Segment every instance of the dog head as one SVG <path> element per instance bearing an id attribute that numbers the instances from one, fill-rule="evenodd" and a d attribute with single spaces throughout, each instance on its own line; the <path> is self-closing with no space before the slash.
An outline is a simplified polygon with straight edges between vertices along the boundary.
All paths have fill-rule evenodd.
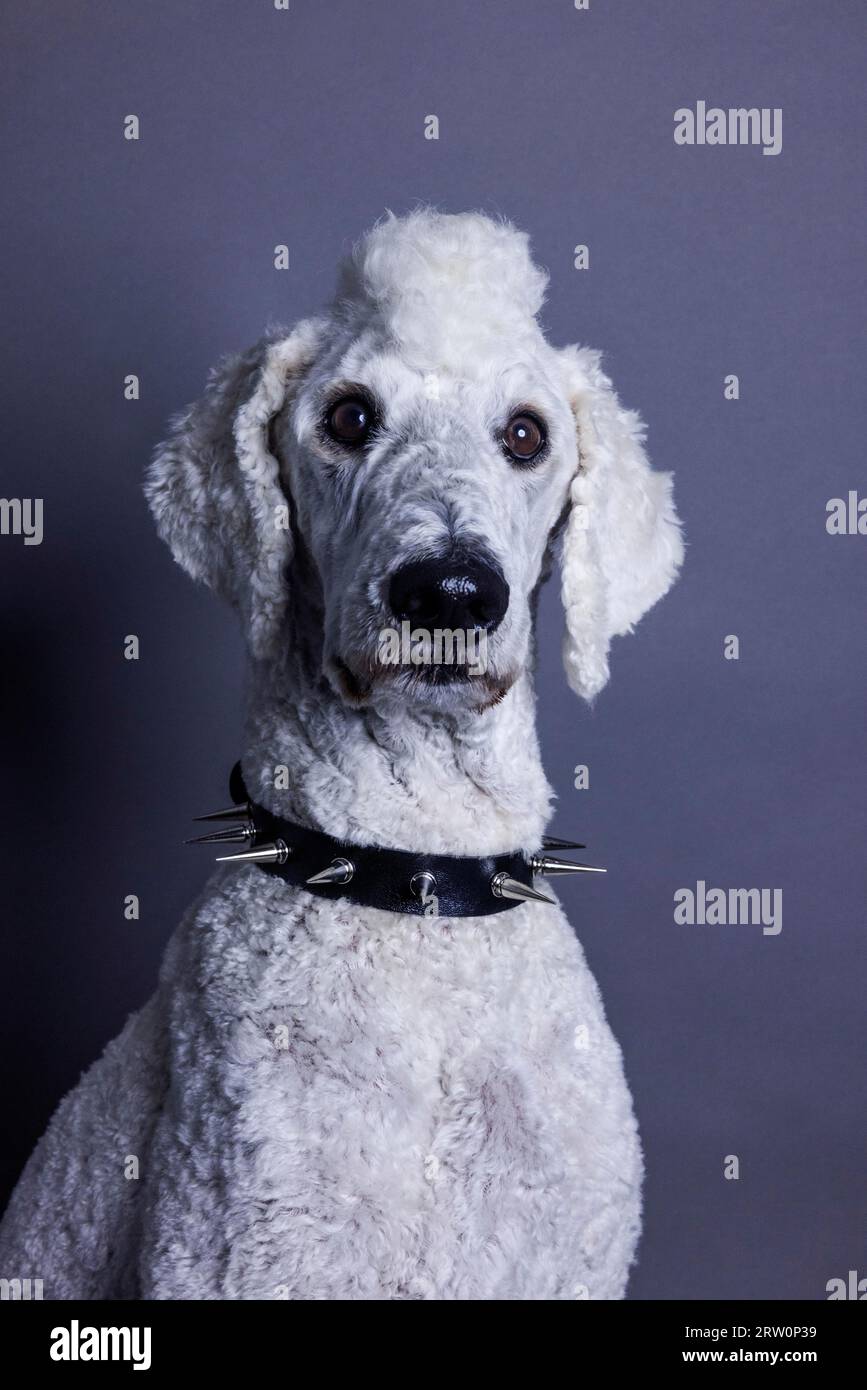
<path id="1" fill-rule="evenodd" d="M 361 705 L 398 698 L 445 710 L 482 709 L 502 698 L 529 661 L 535 596 L 553 554 L 559 558 L 566 619 L 565 664 L 571 687 L 589 699 L 607 682 L 609 639 L 628 630 L 670 587 L 683 555 L 669 476 L 649 468 L 639 418 L 621 407 L 596 353 L 577 347 L 555 349 L 546 342 L 537 320 L 547 280 L 529 257 L 527 238 L 509 225 L 475 214 L 451 216 L 425 210 L 382 222 L 361 242 L 345 268 L 333 309 L 285 334 L 276 334 L 216 369 L 202 401 L 180 416 L 149 469 L 146 491 L 161 534 L 186 570 L 227 597 L 240 611 L 254 656 L 272 658 L 301 630 L 324 676 L 347 703 Z"/>

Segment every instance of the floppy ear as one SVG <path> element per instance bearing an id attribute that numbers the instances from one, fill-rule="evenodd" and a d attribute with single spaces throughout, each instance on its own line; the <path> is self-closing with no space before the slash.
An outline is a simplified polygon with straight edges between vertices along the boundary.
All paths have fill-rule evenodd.
<path id="1" fill-rule="evenodd" d="M 146 475 L 145 493 L 161 536 L 183 568 L 195 579 L 204 582 L 240 610 L 252 651 L 262 656 L 279 627 L 286 603 L 286 575 L 293 545 L 285 510 L 290 503 L 281 486 L 279 464 L 269 449 L 268 424 L 284 405 L 294 380 L 314 358 L 318 336 L 316 320 L 299 323 L 289 336 L 268 336 L 246 353 L 225 360 L 212 372 L 203 398 L 173 420 L 169 438 L 157 448 Z"/>
<path id="2" fill-rule="evenodd" d="M 622 408 L 610 381 L 601 369 L 599 353 L 573 347 L 562 350 L 578 434 L 578 469 L 570 488 L 570 510 L 561 540 L 561 589 L 567 628 L 563 654 L 569 684 L 579 695 L 591 700 L 609 680 L 608 654 L 611 637 L 630 632 L 644 613 L 666 593 L 676 577 L 683 558 L 683 544 L 672 496 L 671 474 L 653 471 L 644 450 L 645 429 L 638 415 Z"/>

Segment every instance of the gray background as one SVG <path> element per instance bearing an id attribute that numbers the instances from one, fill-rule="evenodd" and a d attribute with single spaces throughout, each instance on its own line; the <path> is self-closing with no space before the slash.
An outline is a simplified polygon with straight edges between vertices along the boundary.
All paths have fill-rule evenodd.
<path id="1" fill-rule="evenodd" d="M 546 764 L 561 796 L 554 829 L 581 833 L 610 876 L 563 889 L 624 1050 L 647 1153 L 646 1225 L 632 1298 L 824 1298 L 827 1279 L 867 1268 L 865 1021 L 865 537 L 828 537 L 825 501 L 865 484 L 863 366 L 863 7 L 858 0 L 620 0 L 576 12 L 571 0 L 293 1 L 285 14 L 265 0 L 130 4 L 20 0 L 4 13 L 3 495 L 44 497 L 46 534 L 41 548 L 0 537 L 4 620 L 2 1165 L 9 1185 L 62 1094 L 152 988 L 162 945 L 208 872 L 209 854 L 179 847 L 188 816 L 225 801 L 224 776 L 238 752 L 241 645 L 230 616 L 177 572 L 155 538 L 140 493 L 141 469 L 169 414 L 197 395 L 213 360 L 252 341 L 269 320 L 293 321 L 330 295 L 336 258 L 377 215 L 424 202 L 505 213 L 528 230 L 552 281 L 545 321 L 553 339 L 602 346 L 623 399 L 646 415 L 655 463 L 673 469 L 690 547 L 681 584 L 614 653 L 612 682 L 591 713 L 568 694 L 559 666 L 560 615 L 553 590 L 542 605 L 539 709 Z M 672 111 L 701 99 L 727 106 L 783 107 L 783 150 L 675 147 Z M 672 893 L 702 877 L 711 885 L 784 889 L 783 928 L 675 926 Z M 123 896 L 141 894 L 142 921 L 123 920 Z M 141 661 L 122 660 L 124 634 L 141 636 Z M 575 243 L 590 243 L 591 270 L 571 268 Z M 571 768 L 590 764 L 591 791 L 573 790 Z M 741 401 L 723 401 L 725 373 L 740 374 Z M 122 400 L 126 373 L 141 375 L 141 401 Z M 123 141 L 122 119 L 140 115 L 141 141 Z M 273 246 L 288 243 L 291 270 L 273 270 Z M 727 633 L 740 636 L 741 660 L 722 660 Z M 440 116 L 440 141 L 422 139 L 426 114 Z M 740 1181 L 723 1180 L 725 1155 L 740 1156 Z"/>

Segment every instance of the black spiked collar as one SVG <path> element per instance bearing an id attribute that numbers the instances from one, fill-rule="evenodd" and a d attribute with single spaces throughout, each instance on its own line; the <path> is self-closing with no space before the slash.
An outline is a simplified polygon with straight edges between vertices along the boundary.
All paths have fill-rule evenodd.
<path id="1" fill-rule="evenodd" d="M 534 875 L 605 871 L 521 850 L 505 854 L 475 858 L 422 853 L 346 843 L 323 833 L 278 817 L 251 800 L 244 784 L 240 764 L 236 764 L 229 779 L 233 806 L 197 819 L 227 822 L 226 827 L 187 842 L 223 846 L 227 851 L 218 861 L 253 865 L 321 898 L 343 898 L 358 905 L 405 914 L 456 917 L 486 916 L 505 911 L 524 901 L 555 902 L 533 885 Z M 584 848 L 574 841 L 544 839 L 543 849 Z"/>

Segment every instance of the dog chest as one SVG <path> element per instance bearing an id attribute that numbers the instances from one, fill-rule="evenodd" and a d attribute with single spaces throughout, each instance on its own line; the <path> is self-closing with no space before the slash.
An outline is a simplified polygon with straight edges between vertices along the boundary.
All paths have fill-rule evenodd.
<path id="1" fill-rule="evenodd" d="M 417 919 L 397 927 L 389 914 L 349 915 L 333 905 L 318 903 L 286 922 L 283 933 L 251 932 L 228 974 L 215 968 L 222 930 L 199 935 L 197 1026 L 174 1057 L 177 1104 L 165 1117 L 160 1166 L 167 1176 L 153 1212 L 171 1227 L 171 1244 L 154 1250 L 153 1265 L 165 1285 L 179 1263 L 207 1270 L 202 1281 L 230 1297 L 363 1298 L 563 1297 L 582 1278 L 581 1241 L 599 1213 L 634 1199 L 639 1163 L 628 1091 L 592 978 L 560 912 L 542 929 L 532 909 L 516 908 L 507 929 Z"/>

